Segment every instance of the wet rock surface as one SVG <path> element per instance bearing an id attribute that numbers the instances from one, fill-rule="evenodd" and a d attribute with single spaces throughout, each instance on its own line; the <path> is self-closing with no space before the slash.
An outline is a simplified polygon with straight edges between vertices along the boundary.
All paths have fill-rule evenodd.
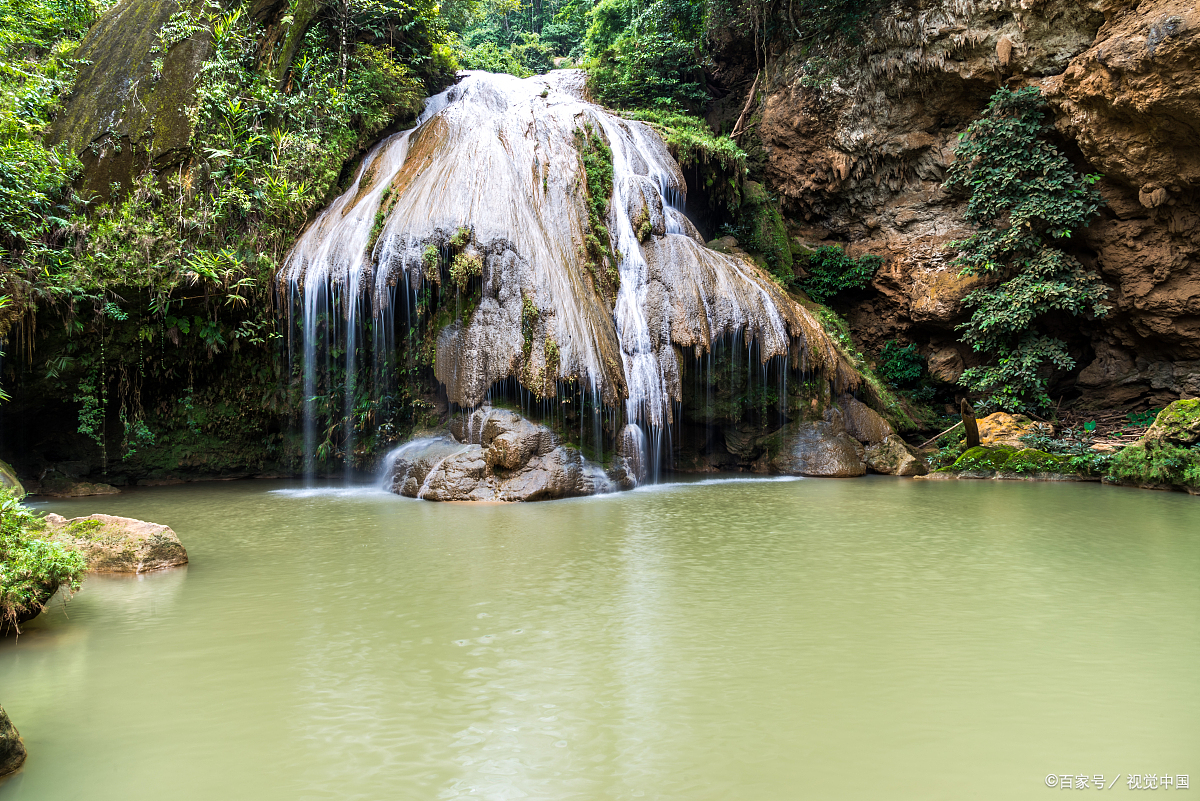
<path id="1" fill-rule="evenodd" d="M 129 518 L 100 514 L 71 519 L 52 513 L 45 517 L 52 539 L 78 549 L 85 557 L 89 571 L 102 572 L 141 573 L 185 565 L 188 561 L 187 553 L 174 531 L 167 526 Z"/>
<path id="2" fill-rule="evenodd" d="M 6 776 L 20 768 L 26 759 L 26 750 L 17 730 L 2 707 L 0 707 L 0 777 Z"/>
<path id="3" fill-rule="evenodd" d="M 863 459 L 865 452 L 863 445 L 847 433 L 841 414 L 834 410 L 827 420 L 794 423 L 777 434 L 776 450 L 769 462 L 771 472 L 788 475 L 836 478 L 860 477 L 866 474 L 867 466 Z"/>
<path id="4" fill-rule="evenodd" d="M 613 482 L 599 466 L 586 461 L 577 449 L 562 444 L 560 437 L 549 428 L 529 421 L 512 411 L 483 407 L 453 420 L 450 436 L 414 440 L 393 452 L 387 485 L 390 490 L 404 496 L 436 501 L 537 501 L 590 495 L 633 484 L 623 471 Z M 613 470 L 625 470 L 623 463 Z"/>

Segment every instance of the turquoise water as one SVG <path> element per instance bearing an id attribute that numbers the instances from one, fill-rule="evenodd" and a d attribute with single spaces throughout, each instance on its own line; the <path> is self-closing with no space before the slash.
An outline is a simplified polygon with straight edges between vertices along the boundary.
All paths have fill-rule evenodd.
<path id="1" fill-rule="evenodd" d="M 185 569 L 135 577 L 90 577 L 77 597 L 34 621 L 20 638 L 0 641 L 0 698 L 31 751 L 23 771 L 0 784 L 0 799 L 257 799 L 1026 799 L 1050 794 L 1046 774 L 1188 774 L 1200 782 L 1200 498 L 1097 486 L 990 482 L 921 482 L 876 477 L 859 480 L 723 481 L 664 486 L 614 496 L 525 505 L 432 504 L 364 490 L 302 491 L 283 481 L 195 484 L 38 505 L 71 516 L 99 511 L 151 520 L 175 527 L 192 558 Z"/>

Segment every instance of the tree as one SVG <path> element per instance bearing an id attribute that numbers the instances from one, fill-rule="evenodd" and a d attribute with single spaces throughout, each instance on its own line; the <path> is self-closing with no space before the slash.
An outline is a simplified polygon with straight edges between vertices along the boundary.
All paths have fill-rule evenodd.
<path id="1" fill-rule="evenodd" d="M 1000 89 L 992 98 L 986 113 L 962 135 L 945 185 L 948 189 L 970 192 L 965 218 L 980 228 L 968 239 L 951 244 L 959 251 L 954 261 L 965 276 L 983 276 L 995 279 L 985 288 L 973 292 L 964 300 L 974 313 L 960 328 L 963 342 L 990 356 L 991 363 L 965 371 L 959 383 L 983 395 L 986 405 L 1014 412 L 1048 406 L 1047 381 L 1052 368 L 1071 369 L 1075 364 L 1064 342 L 1044 333 L 1038 325 L 1050 314 L 1102 317 L 1109 311 L 1104 301 L 1109 291 L 1095 272 L 1089 270 L 1061 247 L 1096 214 L 1103 202 L 1095 185 L 1101 176 L 1081 174 L 1046 137 L 1045 106 L 1039 89 L 1030 87 L 1015 91 Z"/>

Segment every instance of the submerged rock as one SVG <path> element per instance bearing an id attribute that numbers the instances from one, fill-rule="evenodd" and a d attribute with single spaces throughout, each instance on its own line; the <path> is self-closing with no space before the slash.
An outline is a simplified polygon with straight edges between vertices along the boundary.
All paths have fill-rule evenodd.
<path id="1" fill-rule="evenodd" d="M 561 438 L 548 427 L 531 422 L 514 412 L 484 406 L 451 422 L 451 436 L 415 440 L 394 451 L 387 481 L 390 490 L 404 496 L 436 501 L 537 501 L 590 495 L 616 488 L 601 468 L 586 461 L 577 449 L 562 444 Z M 634 481 L 622 472 L 618 486 Z"/>
<path id="2" fill-rule="evenodd" d="M 82 481 L 75 481 L 68 478 L 61 478 L 57 478 L 44 480 L 39 486 L 36 494 L 52 497 L 82 497 L 115 494 L 119 494 L 121 490 L 108 484 Z"/>
<path id="3" fill-rule="evenodd" d="M 128 518 L 99 514 L 70 519 L 51 513 L 45 518 L 52 539 L 78 549 L 86 558 L 89 571 L 139 573 L 164 569 L 186 564 L 188 557 L 175 532 L 168 526 Z"/>
<path id="4" fill-rule="evenodd" d="M 898 436 L 893 434 L 886 437 L 880 442 L 866 447 L 864 458 L 867 466 L 873 471 L 883 474 L 909 477 L 926 475 L 929 471 L 928 465 L 921 456 Z"/>
<path id="5" fill-rule="evenodd" d="M 19 733 L 7 715 L 2 707 L 0 707 L 0 778 L 17 770 L 24 763 L 27 753 Z"/>

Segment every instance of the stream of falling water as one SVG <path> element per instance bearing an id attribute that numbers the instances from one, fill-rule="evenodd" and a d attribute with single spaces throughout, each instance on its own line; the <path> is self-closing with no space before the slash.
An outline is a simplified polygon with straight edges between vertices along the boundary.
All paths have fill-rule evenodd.
<path id="1" fill-rule="evenodd" d="M 701 298 L 690 314 L 693 341 L 707 346 L 730 334 L 750 347 L 757 337 L 767 356 L 786 355 L 792 333 L 777 307 L 781 300 L 734 259 L 707 250 L 682 209 L 686 190 L 679 169 L 661 141 L 647 126 L 618 118 L 583 99 L 581 74 L 558 71 L 529 79 L 475 72 L 428 101 L 415 126 L 381 141 L 366 155 L 351 185 L 303 231 L 280 272 L 300 358 L 305 476 L 312 480 L 339 432 L 349 480 L 366 365 L 359 361 L 370 350 L 370 397 L 377 403 L 401 379 L 396 337 L 406 339 L 411 360 L 422 292 L 435 291 L 425 265 L 431 246 L 450 263 L 449 232 L 469 230 L 482 263 L 484 288 L 474 317 L 445 329 L 464 341 L 455 358 L 444 360 L 440 335 L 435 369 L 453 405 L 470 408 L 489 399 L 496 386 L 511 386 L 515 374 L 495 366 L 521 361 L 526 376 L 537 368 L 555 394 L 542 394 L 516 380 L 523 408 L 541 402 L 543 412 L 556 415 L 563 388 L 574 383 L 582 439 L 584 408 L 589 399 L 599 461 L 604 398 L 620 398 L 613 384 L 624 384 L 624 430 L 614 418 L 609 425 L 645 480 L 656 481 L 672 451 L 672 425 L 679 415 L 681 367 L 673 346 L 667 292 Z M 586 281 L 582 243 L 586 227 L 575 130 L 588 125 L 601 129 L 612 151 L 613 190 L 607 224 L 616 255 L 619 285 L 610 310 Z M 533 304 L 540 327 L 534 339 L 554 343 L 558 358 L 540 363 L 526 333 L 528 304 Z M 633 209 L 658 220 L 652 241 L 636 229 Z"/>

